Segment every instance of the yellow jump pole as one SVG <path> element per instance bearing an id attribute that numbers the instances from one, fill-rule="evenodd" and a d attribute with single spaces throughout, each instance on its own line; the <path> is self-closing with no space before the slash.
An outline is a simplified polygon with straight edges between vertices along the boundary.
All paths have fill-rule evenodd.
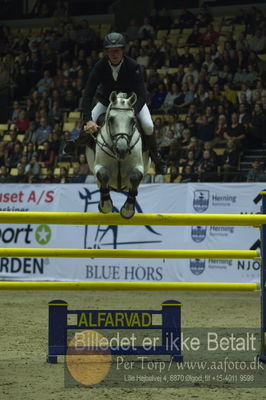
<path id="1" fill-rule="evenodd" d="M 259 285 L 255 283 L 225 283 L 185 282 L 165 282 L 161 283 L 157 282 L 84 282 L 67 282 L 27 281 L 0 281 L 0 290 L 58 290 L 77 291 L 85 290 L 122 291 L 187 291 L 246 291 L 253 292 L 259 290 Z"/>
<path id="2" fill-rule="evenodd" d="M 259 259 L 260 252 L 256 250 L 189 250 L 141 249 L 78 249 L 36 248 L 0 248 L 0 257 L 49 257 L 54 258 L 54 257 L 77 258 L 134 258 L 175 259 L 203 258 L 206 259 L 222 259 L 226 258 L 233 259 Z"/>
<path id="3" fill-rule="evenodd" d="M 171 214 L 167 213 L 157 214 L 145 214 L 139 213 L 130 219 L 124 219 L 117 213 L 104 214 L 98 213 L 62 212 L 0 212 L 0 223 L 17 224 L 42 224 L 40 223 L 55 225 L 142 225 L 154 225 L 177 226 L 211 225 L 220 226 L 250 226 L 259 227 L 263 224 L 266 224 L 266 215 L 261 214 L 253 215 L 227 214 Z"/>

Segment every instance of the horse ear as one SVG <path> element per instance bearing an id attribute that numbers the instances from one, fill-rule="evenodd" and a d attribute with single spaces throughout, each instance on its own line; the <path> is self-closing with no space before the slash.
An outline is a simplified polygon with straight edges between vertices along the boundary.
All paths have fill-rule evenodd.
<path id="1" fill-rule="evenodd" d="M 133 92 L 131 96 L 130 96 L 128 100 L 129 104 L 131 107 L 135 105 L 133 104 L 135 104 L 137 100 L 137 96 L 135 92 Z"/>
<path id="2" fill-rule="evenodd" d="M 117 95 L 116 91 L 112 91 L 109 97 L 109 101 L 112 103 L 115 103 L 117 100 Z"/>

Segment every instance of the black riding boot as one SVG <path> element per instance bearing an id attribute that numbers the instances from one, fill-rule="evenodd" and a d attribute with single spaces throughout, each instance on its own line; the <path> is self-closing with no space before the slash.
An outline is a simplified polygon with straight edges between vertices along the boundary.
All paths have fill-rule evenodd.
<path id="1" fill-rule="evenodd" d="M 80 135 L 79 136 L 76 141 L 71 140 L 67 141 L 67 142 L 64 148 L 64 153 L 72 155 L 76 153 L 75 152 L 78 146 L 84 146 L 86 145 L 90 147 L 90 148 L 94 148 L 94 141 L 92 137 L 89 133 L 85 131 L 81 131 Z"/>
<path id="2" fill-rule="evenodd" d="M 145 141 L 152 161 L 154 162 L 156 174 L 164 174 L 164 164 L 158 153 L 156 140 L 154 134 L 150 135 L 145 135 Z"/>

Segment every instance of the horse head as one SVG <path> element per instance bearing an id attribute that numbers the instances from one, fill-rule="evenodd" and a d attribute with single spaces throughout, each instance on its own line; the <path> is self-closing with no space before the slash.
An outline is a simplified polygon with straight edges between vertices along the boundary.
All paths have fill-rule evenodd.
<path id="1" fill-rule="evenodd" d="M 109 99 L 110 103 L 107 111 L 106 120 L 106 124 L 110 137 L 112 144 L 112 149 L 118 160 L 124 160 L 131 150 L 134 145 L 132 142 L 132 138 L 136 128 L 136 119 L 135 112 L 133 107 L 137 100 L 136 94 L 134 92 L 128 99 L 126 94 L 113 92 L 110 95 Z"/>

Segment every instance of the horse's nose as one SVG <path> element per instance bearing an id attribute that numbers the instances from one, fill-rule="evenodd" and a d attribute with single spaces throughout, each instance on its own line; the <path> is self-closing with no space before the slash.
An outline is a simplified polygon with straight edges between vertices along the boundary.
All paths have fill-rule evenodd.
<path id="1" fill-rule="evenodd" d="M 118 158 L 122 160 L 125 159 L 126 156 L 128 152 L 128 145 L 126 139 L 122 138 L 120 138 L 117 142 L 115 147 Z"/>

